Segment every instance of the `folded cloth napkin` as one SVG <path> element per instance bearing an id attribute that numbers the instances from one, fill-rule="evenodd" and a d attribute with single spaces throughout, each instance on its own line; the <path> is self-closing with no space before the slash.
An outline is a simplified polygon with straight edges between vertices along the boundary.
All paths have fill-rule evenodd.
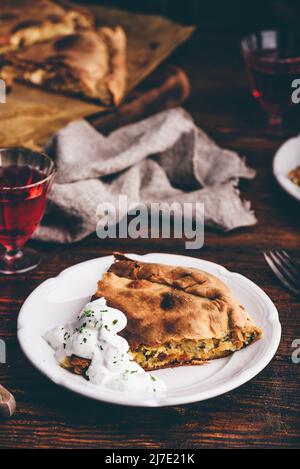
<path id="1" fill-rule="evenodd" d="M 99 204 L 104 202 L 117 203 L 119 194 L 127 195 L 128 204 L 159 202 L 204 202 L 205 224 L 224 231 L 257 223 L 248 201 L 242 201 L 236 187 L 240 177 L 250 179 L 255 176 L 255 171 L 247 167 L 244 160 L 237 153 L 221 148 L 196 126 L 191 117 L 181 107 L 159 113 L 140 122 L 125 126 L 105 137 L 85 121 L 77 121 L 68 125 L 56 133 L 45 147 L 45 152 L 56 160 L 57 174 L 49 199 L 47 213 L 35 234 L 35 239 L 65 243 L 77 241 L 94 232 L 99 221 Z"/>

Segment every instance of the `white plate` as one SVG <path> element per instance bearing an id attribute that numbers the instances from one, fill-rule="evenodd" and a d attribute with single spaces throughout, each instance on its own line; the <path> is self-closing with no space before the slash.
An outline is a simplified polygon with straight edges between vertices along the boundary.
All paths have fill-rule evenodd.
<path id="1" fill-rule="evenodd" d="M 273 161 L 273 173 L 276 179 L 283 190 L 296 199 L 300 202 L 300 187 L 291 182 L 288 176 L 289 171 L 296 168 L 298 166 L 300 166 L 300 136 L 297 136 L 288 140 L 280 146 L 275 155 Z"/>
<path id="2" fill-rule="evenodd" d="M 257 325 L 264 329 L 264 338 L 250 346 L 228 357 L 214 360 L 207 365 L 182 367 L 160 370 L 153 373 L 165 381 L 167 388 L 166 396 L 159 400 L 101 388 L 61 368 L 54 359 L 54 352 L 42 338 L 45 332 L 58 325 L 72 320 L 95 292 L 97 281 L 113 261 L 112 256 L 95 259 L 78 264 L 65 270 L 58 276 L 45 281 L 31 293 L 21 308 L 18 320 L 18 339 L 25 354 L 35 367 L 57 384 L 83 395 L 94 399 L 119 404 L 137 406 L 154 406 L 177 405 L 208 399 L 232 390 L 253 378 L 267 365 L 274 355 L 280 342 L 281 329 L 276 308 L 267 295 L 251 281 L 237 273 L 233 273 L 221 266 L 211 262 L 190 257 L 167 254 L 154 253 L 142 256 L 128 255 L 142 261 L 194 267 L 205 270 L 215 275 L 227 283 L 241 303 L 245 305 Z"/>

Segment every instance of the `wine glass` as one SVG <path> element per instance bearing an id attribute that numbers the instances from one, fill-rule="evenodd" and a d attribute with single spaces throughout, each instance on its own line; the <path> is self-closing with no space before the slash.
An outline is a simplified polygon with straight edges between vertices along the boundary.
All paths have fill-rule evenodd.
<path id="1" fill-rule="evenodd" d="M 36 267 L 39 262 L 39 255 L 32 249 L 23 247 L 39 224 L 45 212 L 47 198 L 55 173 L 54 163 L 46 154 L 35 152 L 29 149 L 20 147 L 12 147 L 8 148 L 0 148 L 0 242 L 6 250 L 0 258 L 0 272 L 6 274 L 23 273 Z"/>
<path id="2" fill-rule="evenodd" d="M 293 103 L 292 99 L 293 89 L 293 81 L 299 78 L 300 70 L 300 34 L 296 32 L 269 30 L 271 31 L 263 31 L 252 34 L 244 38 L 241 43 L 243 54 L 253 96 L 260 104 L 263 109 L 269 114 L 269 129 L 274 132 L 282 130 L 283 118 L 284 114 Z"/>

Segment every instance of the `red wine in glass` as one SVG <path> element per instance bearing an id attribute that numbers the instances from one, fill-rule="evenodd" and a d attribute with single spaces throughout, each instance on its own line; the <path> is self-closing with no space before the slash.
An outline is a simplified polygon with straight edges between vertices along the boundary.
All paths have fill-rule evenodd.
<path id="1" fill-rule="evenodd" d="M 249 36 L 242 41 L 242 48 L 253 97 L 257 99 L 261 106 L 269 115 L 269 125 L 274 131 L 282 126 L 282 117 L 292 104 L 293 106 L 292 97 L 293 90 L 292 85 L 293 81 L 300 78 L 300 37 L 299 33 L 272 31 L 264 31 Z"/>
<path id="2" fill-rule="evenodd" d="M 37 266 L 39 259 L 37 253 L 31 249 L 23 247 L 39 224 L 45 212 L 47 198 L 54 174 L 54 164 L 46 155 L 32 152 L 26 149 L 18 148 L 7 149 L 0 149 L 0 242 L 6 250 L 5 254 L 0 258 L 0 271 L 4 273 L 12 273 L 25 272 Z"/>
<path id="3" fill-rule="evenodd" d="M 21 247 L 26 243 L 40 222 L 45 211 L 47 190 L 45 186 L 38 183 L 46 179 L 46 174 L 36 169 L 26 166 L 22 166 L 10 165 L 12 166 L 0 167 L 0 242 L 6 249 L 11 250 Z M 3 189 L 8 187 L 8 190 Z"/>

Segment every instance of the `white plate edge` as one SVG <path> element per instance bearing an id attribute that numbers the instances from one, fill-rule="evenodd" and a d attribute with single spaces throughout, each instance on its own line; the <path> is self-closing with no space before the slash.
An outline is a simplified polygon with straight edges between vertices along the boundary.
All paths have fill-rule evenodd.
<path id="1" fill-rule="evenodd" d="M 277 166 L 278 162 L 281 157 L 282 152 L 285 151 L 285 147 L 287 147 L 292 144 L 296 144 L 297 139 L 299 142 L 299 149 L 300 147 L 300 134 L 294 137 L 290 138 L 281 144 L 276 151 L 272 163 L 272 167 L 273 175 L 281 188 L 281 189 L 295 200 L 300 201 L 300 188 L 295 187 L 295 189 L 292 185 L 290 189 L 288 185 L 289 181 L 287 177 L 282 175 L 279 170 Z M 287 180 L 282 181 L 283 177 L 287 178 Z M 294 184 L 292 182 L 289 183 Z"/>

